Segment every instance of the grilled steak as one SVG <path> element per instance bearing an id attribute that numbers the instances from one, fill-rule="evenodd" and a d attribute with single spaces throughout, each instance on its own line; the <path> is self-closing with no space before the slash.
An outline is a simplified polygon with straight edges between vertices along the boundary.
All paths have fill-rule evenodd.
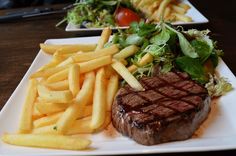
<path id="1" fill-rule="evenodd" d="M 137 142 L 144 145 L 152 145 L 171 141 L 184 140 L 190 138 L 203 121 L 206 119 L 210 110 L 210 98 L 205 88 L 197 83 L 191 80 L 187 74 L 179 72 L 169 72 L 169 73 L 152 77 L 146 77 L 141 79 L 140 82 L 146 90 L 144 91 L 135 91 L 127 85 L 120 89 L 117 94 L 114 102 L 112 106 L 112 122 L 114 126 L 120 133 L 133 139 Z"/>

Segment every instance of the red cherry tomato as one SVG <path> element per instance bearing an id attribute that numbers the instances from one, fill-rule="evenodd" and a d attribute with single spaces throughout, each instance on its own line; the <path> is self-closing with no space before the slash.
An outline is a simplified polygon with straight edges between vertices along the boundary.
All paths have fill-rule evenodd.
<path id="1" fill-rule="evenodd" d="M 120 26 L 128 26 L 133 22 L 139 22 L 141 18 L 140 18 L 138 14 L 137 14 L 133 11 L 127 8 L 125 8 L 121 7 L 117 9 L 115 16 L 116 23 Z"/>

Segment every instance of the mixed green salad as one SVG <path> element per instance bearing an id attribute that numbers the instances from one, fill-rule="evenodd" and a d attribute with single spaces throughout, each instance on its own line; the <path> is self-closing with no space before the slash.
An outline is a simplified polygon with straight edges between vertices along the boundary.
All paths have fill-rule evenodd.
<path id="1" fill-rule="evenodd" d="M 215 69 L 218 64 L 219 59 L 223 54 L 222 50 L 218 50 L 216 42 L 209 37 L 209 30 L 205 30 L 201 31 L 194 29 L 184 31 L 182 27 L 175 28 L 168 23 L 162 22 L 158 25 L 152 24 L 147 24 L 143 22 L 138 23 L 132 23 L 129 29 L 125 30 L 120 30 L 114 34 L 112 41 L 105 46 L 113 44 L 118 44 L 120 47 L 122 49 L 130 45 L 135 45 L 139 47 L 139 50 L 133 55 L 127 58 L 128 66 L 135 65 L 138 67 L 134 72 L 133 70 L 133 75 L 138 79 L 144 76 L 153 76 L 154 68 L 158 67 L 160 72 L 164 73 L 168 72 L 172 70 L 178 70 L 183 71 L 189 74 L 192 79 L 205 86 L 208 90 L 211 96 L 219 96 L 224 94 L 232 89 L 232 85 L 228 82 L 222 77 L 217 77 L 215 73 Z M 140 66 L 140 60 L 147 54 L 153 57 L 152 59 L 144 65 Z"/>
<path id="2" fill-rule="evenodd" d="M 73 4 L 74 8 L 68 11 L 67 15 L 62 21 L 57 24 L 57 26 L 64 22 L 71 23 L 78 26 L 82 28 L 92 28 L 90 27 L 96 28 L 109 26 L 128 26 L 131 22 L 136 21 L 140 21 L 140 19 L 139 15 L 134 12 L 135 9 L 131 6 L 130 0 L 78 0 Z"/>

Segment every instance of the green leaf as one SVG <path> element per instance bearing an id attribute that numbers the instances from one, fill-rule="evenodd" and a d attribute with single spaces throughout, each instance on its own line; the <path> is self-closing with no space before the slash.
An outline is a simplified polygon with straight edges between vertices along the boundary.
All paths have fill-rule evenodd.
<path id="1" fill-rule="evenodd" d="M 165 44 L 169 41 L 170 37 L 170 34 L 164 29 L 161 31 L 162 32 L 156 35 L 150 39 L 150 42 L 154 44 L 161 45 Z"/>
<path id="2" fill-rule="evenodd" d="M 105 5 L 112 6 L 117 4 L 118 2 L 119 1 L 114 1 L 116 0 L 112 1 L 111 0 L 107 1 L 103 0 L 104 1 L 99 2 Z"/>
<path id="3" fill-rule="evenodd" d="M 191 41 L 191 44 L 194 48 L 197 53 L 198 53 L 200 61 L 202 64 L 208 59 L 212 52 L 212 49 L 208 43 L 202 40 L 200 40 L 196 39 L 196 40 Z"/>
<path id="4" fill-rule="evenodd" d="M 133 35 L 129 35 L 126 39 L 126 44 L 129 45 L 133 45 L 131 44 L 137 45 L 141 45 L 143 43 L 144 39 L 145 38 L 141 37 L 137 34 L 131 34 Z"/>
<path id="5" fill-rule="evenodd" d="M 177 33 L 178 39 L 179 37 L 179 42 L 181 50 L 184 54 L 185 55 L 191 58 L 197 58 L 198 56 L 198 55 L 195 50 L 191 45 L 187 39 L 185 38 L 183 34 L 179 33 Z"/>
<path id="6" fill-rule="evenodd" d="M 152 35 L 152 32 L 154 32 L 158 30 L 159 29 L 155 26 L 157 25 L 151 24 L 147 24 L 142 21 L 139 23 L 135 22 L 131 23 L 130 28 L 131 33 L 137 33 L 139 36 L 144 37 L 144 36 L 146 37 Z"/>
<path id="7" fill-rule="evenodd" d="M 198 55 L 195 50 L 191 45 L 187 39 L 186 39 L 182 33 L 176 30 L 167 24 L 164 24 L 166 27 L 167 28 L 172 31 L 176 33 L 178 37 L 179 41 L 179 43 L 181 50 L 183 53 L 185 55 L 191 58 L 197 58 L 198 56 Z"/>
<path id="8" fill-rule="evenodd" d="M 233 90 L 233 88 L 232 84 L 228 82 L 226 78 L 222 77 L 220 77 L 218 78 L 215 74 L 214 76 L 210 75 L 210 79 L 208 83 L 205 86 L 206 89 L 207 87 L 208 92 L 211 97 L 218 97 L 222 95 L 224 95 L 228 92 L 232 90 Z"/>
<path id="9" fill-rule="evenodd" d="M 189 74 L 193 80 L 195 80 L 201 83 L 206 83 L 207 81 L 207 77 L 205 75 L 204 70 L 202 65 L 198 59 L 191 58 L 186 56 L 182 56 L 184 57 L 177 57 L 175 61 L 177 66 L 182 70 Z"/>

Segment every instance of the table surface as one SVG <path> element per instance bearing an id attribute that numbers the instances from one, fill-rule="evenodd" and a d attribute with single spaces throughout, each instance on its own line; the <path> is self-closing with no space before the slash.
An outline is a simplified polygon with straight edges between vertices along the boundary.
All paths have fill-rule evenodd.
<path id="1" fill-rule="evenodd" d="M 46 39 L 55 38 L 66 38 L 80 36 L 82 36 L 77 33 L 69 33 L 64 31 L 64 26 L 56 29 L 55 25 L 58 21 L 62 19 L 63 15 L 62 14 L 58 15 L 52 15 L 8 23 L 0 23 L 0 111 L 4 105 L 13 92 L 28 69 L 37 54 L 39 50 L 39 43 L 43 43 Z M 236 71 L 236 63 L 234 59 L 236 56 L 236 45 L 234 37 L 236 36 L 236 31 L 234 30 L 236 27 L 236 14 L 235 9 L 236 1 L 232 0 L 228 0 L 224 3 L 221 1 L 209 0 L 199 1 L 195 0 L 191 0 L 192 4 L 209 19 L 210 22 L 208 24 L 196 25 L 185 26 L 185 28 L 210 29 L 212 32 L 212 37 L 218 41 L 219 48 L 223 49 L 225 53 L 223 59 L 235 75 Z M 167 154 L 164 155 L 207 155 L 211 154 L 224 155 L 236 155 L 236 150 L 232 150 L 228 151 L 209 152 L 195 153 Z M 0 11 L 0 14 L 5 12 L 4 11 Z"/>

